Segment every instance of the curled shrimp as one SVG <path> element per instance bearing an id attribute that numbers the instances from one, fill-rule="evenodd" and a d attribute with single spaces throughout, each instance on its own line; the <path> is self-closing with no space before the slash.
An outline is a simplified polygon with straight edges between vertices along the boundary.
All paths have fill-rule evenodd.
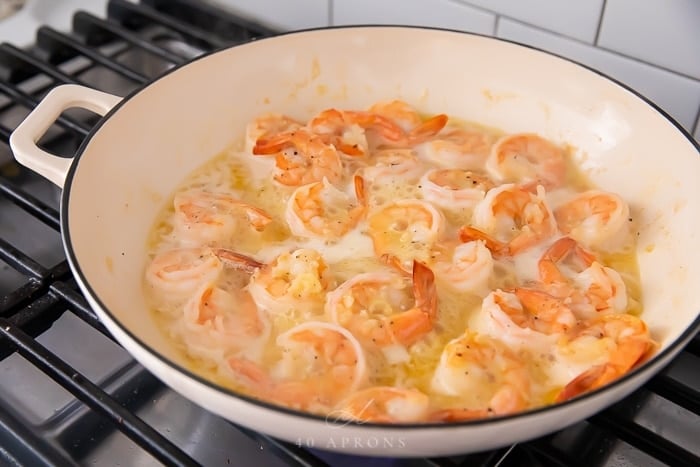
<path id="1" fill-rule="evenodd" d="M 293 131 L 259 139 L 252 151 L 254 155 L 275 155 L 275 169 L 273 177 L 278 183 L 287 186 L 298 186 L 321 181 L 325 178 L 335 185 L 342 179 L 343 166 L 339 155 L 335 147 L 327 142 L 320 136 L 313 133 L 306 129 L 301 128 Z"/>
<path id="2" fill-rule="evenodd" d="M 534 186 L 540 184 L 549 190 L 560 186 L 564 183 L 566 174 L 566 163 L 563 150 L 549 141 L 535 134 L 513 134 L 501 138 L 493 147 L 486 161 L 486 168 L 490 175 L 496 180 L 503 183 L 515 183 Z"/>
<path id="3" fill-rule="evenodd" d="M 423 121 L 420 115 L 412 106 L 405 102 L 400 100 L 388 100 L 377 102 L 368 109 L 368 113 L 376 114 L 391 120 L 405 132 L 407 132 L 420 125 Z"/>
<path id="4" fill-rule="evenodd" d="M 286 208 L 285 217 L 292 233 L 297 236 L 309 238 L 318 238 L 326 240 L 334 240 L 342 237 L 357 224 L 365 214 L 367 203 L 365 192 L 364 178 L 355 175 L 354 183 L 356 202 L 352 201 L 350 197 L 333 186 L 324 178 L 322 182 L 317 182 L 297 188 L 291 195 Z"/>
<path id="5" fill-rule="evenodd" d="M 466 170 L 475 170 L 483 166 L 493 145 L 493 139 L 491 135 L 481 131 L 458 128 L 445 129 L 434 137 L 415 148 L 421 157 L 443 168 L 449 169 L 454 168 Z"/>
<path id="6" fill-rule="evenodd" d="M 521 359 L 504 344 L 491 337 L 467 330 L 463 335 L 452 340 L 444 348 L 432 379 L 431 386 L 435 392 L 446 395 L 459 397 L 467 407 L 448 409 L 432 414 L 431 418 L 438 420 L 451 420 L 469 418 L 484 411 L 498 415 L 511 413 L 526 409 L 530 395 L 530 383 L 529 372 Z"/>
<path id="7" fill-rule="evenodd" d="M 269 335 L 270 325 L 264 312 L 260 311 L 250 296 L 246 291 L 231 292 L 218 287 L 212 283 L 205 283 L 184 306 L 184 320 L 178 322 L 177 332 L 185 342 L 188 353 L 193 356 L 218 365 L 228 356 L 236 354 L 248 355 L 252 358 L 258 358 Z"/>
<path id="8" fill-rule="evenodd" d="M 607 250 L 616 249 L 627 240 L 629 233 L 630 212 L 627 203 L 618 195 L 598 190 L 589 190 L 576 196 L 571 200 L 556 208 L 554 213 L 559 229 L 579 242 L 589 248 Z"/>
<path id="9" fill-rule="evenodd" d="M 372 239 L 376 255 L 380 257 L 386 254 L 397 258 L 408 265 L 415 259 L 426 261 L 430 253 L 430 249 L 437 241 L 444 230 L 445 220 L 443 214 L 431 204 L 421 200 L 404 199 L 381 206 L 368 216 L 368 233 Z"/>
<path id="10" fill-rule="evenodd" d="M 353 392 L 367 380 L 367 366 L 364 352 L 359 342 L 349 331 L 340 326 L 330 323 L 312 321 L 298 325 L 279 335 L 276 340 L 281 356 L 273 365 L 270 372 L 266 372 L 261 366 L 249 359 L 238 357 L 229 358 L 225 367 L 225 372 L 263 399 L 292 408 L 311 411 L 328 412 L 341 400 Z"/>
<path id="11" fill-rule="evenodd" d="M 587 358 L 594 362 L 602 360 L 602 363 L 594 364 L 570 381 L 558 395 L 556 401 L 561 402 L 609 384 L 629 371 L 643 360 L 655 346 L 645 322 L 634 316 L 626 314 L 615 314 L 599 316 L 583 325 L 579 334 L 566 346 L 569 353 L 575 354 L 577 359 Z"/>
<path id="12" fill-rule="evenodd" d="M 284 252 L 278 256 L 270 263 L 256 270 L 251 278 L 248 289 L 258 307 L 272 314 L 288 314 L 296 312 L 308 317 L 321 312 L 326 293 L 333 285 L 332 275 L 325 261 L 320 253 L 311 249 L 298 249 L 290 252 Z"/>
<path id="13" fill-rule="evenodd" d="M 249 204 L 245 203 L 226 193 L 216 193 L 205 191 L 192 191 L 179 192 L 174 199 L 175 214 L 174 221 L 177 237 L 183 240 L 183 244 L 187 246 L 225 244 L 231 241 L 241 220 L 241 214 L 245 216 L 247 226 L 251 226 L 257 231 L 262 231 L 272 220 L 271 216 L 264 211 Z"/>
<path id="14" fill-rule="evenodd" d="M 505 184 L 490 190 L 481 202 L 476 205 L 473 212 L 473 226 L 466 226 L 460 232 L 461 241 L 481 239 L 486 241 L 489 246 L 495 249 L 498 254 L 513 255 L 523 252 L 549 238 L 556 233 L 556 224 L 552 213 L 545 199 L 544 189 L 540 186 L 535 194 L 513 184 Z"/>
<path id="15" fill-rule="evenodd" d="M 414 261 L 410 282 L 401 274 L 385 271 L 358 274 L 342 284 L 336 289 L 328 293 L 326 303 L 326 313 L 332 321 L 348 329 L 366 346 L 381 349 L 390 364 L 409 358 L 404 348 L 411 346 L 432 330 L 437 316 L 437 296 L 433 272 L 426 266 Z"/>
<path id="16" fill-rule="evenodd" d="M 259 116 L 246 126 L 246 152 L 251 154 L 258 140 L 282 133 L 286 133 L 301 128 L 303 125 L 299 122 L 285 115 L 274 113 L 267 113 Z"/>
<path id="17" fill-rule="evenodd" d="M 538 262 L 539 273 L 546 290 L 553 295 L 565 299 L 577 316 L 586 319 L 602 314 L 623 312 L 627 308 L 628 300 L 625 283 L 618 272 L 597 262 L 594 254 L 582 248 L 576 241 L 569 237 L 562 237 L 550 246 Z"/>
<path id="18" fill-rule="evenodd" d="M 548 349 L 556 340 L 560 336 L 575 326 L 577 321 L 572 311 L 560 300 L 543 292 L 523 288 L 519 288 L 512 292 L 507 292 L 499 289 L 491 292 L 484 298 L 480 312 L 472 320 L 472 328 L 480 332 L 502 341 L 514 348 L 526 348 L 542 350 Z"/>
<path id="19" fill-rule="evenodd" d="M 370 180 L 375 184 L 383 184 L 392 182 L 397 180 L 409 183 L 417 181 L 425 168 L 412 149 L 384 149 L 374 152 L 374 164 L 366 167 L 362 169 L 363 176 L 366 180 Z"/>
<path id="20" fill-rule="evenodd" d="M 342 401 L 338 405 L 329 415 L 337 418 L 382 423 L 407 423 L 425 421 L 429 411 L 429 397 L 417 389 L 408 389 L 386 386 L 374 386 L 355 392 Z"/>
<path id="21" fill-rule="evenodd" d="M 186 301 L 205 283 L 214 282 L 219 279 L 225 268 L 233 268 L 251 274 L 263 265 L 252 258 L 225 249 L 204 247 L 206 248 L 186 248 L 170 250 L 158 254 L 147 267 L 145 273 L 146 282 L 152 292 L 165 307 Z"/>
<path id="22" fill-rule="evenodd" d="M 363 157 L 368 155 L 369 151 L 367 139 L 365 132 L 368 128 L 377 127 L 381 125 L 377 118 L 370 114 L 364 112 L 344 111 L 333 108 L 322 111 L 309 122 L 309 128 L 316 134 L 324 135 L 328 141 L 344 154 L 353 157 Z"/>
<path id="23" fill-rule="evenodd" d="M 477 171 L 458 169 L 434 169 L 428 171 L 421 177 L 419 186 L 424 199 L 448 211 L 467 210 L 472 210 L 478 202 L 482 201 L 489 190 L 494 187 L 494 183 L 485 175 Z"/>
<path id="24" fill-rule="evenodd" d="M 453 249 L 451 260 L 436 262 L 433 266 L 433 270 L 437 278 L 452 290 L 462 293 L 469 293 L 484 297 L 489 293 L 489 282 L 494 270 L 494 262 L 491 252 L 485 245 L 483 241 L 473 241 L 458 245 Z"/>
<path id="25" fill-rule="evenodd" d="M 424 121 L 416 110 L 405 102 L 398 100 L 378 102 L 369 109 L 369 113 L 376 115 L 392 123 L 382 125 L 380 135 L 385 146 L 410 148 L 417 145 L 436 135 L 444 128 L 448 121 L 447 115 L 441 113 Z"/>

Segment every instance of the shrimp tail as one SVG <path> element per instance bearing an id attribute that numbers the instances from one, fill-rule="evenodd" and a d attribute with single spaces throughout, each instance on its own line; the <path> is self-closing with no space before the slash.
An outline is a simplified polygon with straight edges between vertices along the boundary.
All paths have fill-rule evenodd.
<path id="1" fill-rule="evenodd" d="M 271 216 L 264 211 L 258 208 L 251 206 L 245 205 L 245 212 L 248 219 L 252 226 L 258 231 L 262 231 L 266 226 L 272 222 Z"/>
<path id="2" fill-rule="evenodd" d="M 388 253 L 384 253 L 379 258 L 382 263 L 386 265 L 395 269 L 401 273 L 407 276 L 407 277 L 412 275 L 412 271 L 406 267 L 402 261 L 397 257 Z"/>
<path id="3" fill-rule="evenodd" d="M 252 273 L 256 270 L 264 266 L 264 264 L 248 256 L 234 252 L 234 251 L 222 248 L 213 249 L 214 254 L 229 267 L 243 271 L 248 273 Z"/>
<path id="4" fill-rule="evenodd" d="M 252 153 L 255 155 L 271 155 L 280 152 L 291 144 L 293 133 L 281 133 L 276 135 L 268 137 L 263 137 L 257 140 L 253 148 Z"/>
<path id="5" fill-rule="evenodd" d="M 390 322 L 392 332 L 399 343 L 409 346 L 416 342 L 419 338 L 432 330 L 437 313 L 437 294 L 433 271 L 418 261 L 413 262 L 413 290 L 415 301 L 415 306 L 407 311 L 394 316 Z"/>
<path id="6" fill-rule="evenodd" d="M 463 226 L 459 231 L 459 237 L 462 242 L 465 243 L 472 241 L 480 240 L 484 242 L 486 247 L 495 255 L 500 256 L 509 256 L 509 246 L 505 243 L 498 241 L 484 232 L 471 226 Z"/>
<path id="7" fill-rule="evenodd" d="M 573 239 L 569 237 L 563 237 L 555 242 L 550 246 L 542 257 L 538 264 L 538 268 L 541 280 L 546 283 L 565 282 L 567 281 L 559 269 L 557 264 L 566 258 L 569 254 L 573 254 L 576 258 L 582 261 L 586 267 L 591 266 L 596 259 L 594 254 L 584 249 Z"/>
<path id="8" fill-rule="evenodd" d="M 398 314 L 391 318 L 390 325 L 393 335 L 399 343 L 405 346 L 411 346 L 416 342 L 424 335 L 432 330 L 433 326 L 433 317 L 420 308 L 416 307 L 402 313 Z"/>
<path id="9" fill-rule="evenodd" d="M 434 319 L 437 312 L 437 292 L 435 282 L 435 276 L 432 270 L 422 263 L 414 260 L 412 276 L 413 278 L 413 290 L 416 303 L 416 307 L 426 313 L 430 318 Z"/>
<path id="10" fill-rule="evenodd" d="M 562 402 L 573 398 L 589 391 L 591 391 L 603 386 L 614 380 L 620 375 L 618 369 L 613 365 L 608 363 L 596 366 L 584 372 L 568 383 L 556 397 L 555 402 Z"/>
<path id="11" fill-rule="evenodd" d="M 365 181 L 363 177 L 359 175 L 355 175 L 353 179 L 355 193 L 359 205 L 363 207 L 364 211 L 368 205 L 368 201 L 366 193 L 366 188 Z"/>
<path id="12" fill-rule="evenodd" d="M 427 120 L 411 130 L 408 134 L 407 137 L 409 144 L 413 145 L 421 143 L 431 137 L 434 136 L 444 128 L 448 121 L 448 116 L 444 114 L 439 114 Z"/>

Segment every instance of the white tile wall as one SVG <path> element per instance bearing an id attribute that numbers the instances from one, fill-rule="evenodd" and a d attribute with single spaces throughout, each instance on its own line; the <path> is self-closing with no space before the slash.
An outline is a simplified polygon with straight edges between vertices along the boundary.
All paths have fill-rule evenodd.
<path id="1" fill-rule="evenodd" d="M 636 89 L 669 113 L 687 129 L 692 132 L 700 105 L 700 82 L 610 52 L 553 34 L 541 30 L 509 19 L 500 18 L 497 27 L 497 36 L 532 45 L 573 59 L 604 72 Z"/>
<path id="2" fill-rule="evenodd" d="M 493 35 L 496 15 L 449 0 L 332 0 L 332 24 L 336 25 L 355 24 L 389 24 L 416 25 L 442 27 Z"/>
<path id="3" fill-rule="evenodd" d="M 607 0 L 599 37 L 598 45 L 671 69 L 700 80 L 700 0 Z"/>
<path id="4" fill-rule="evenodd" d="M 700 4 L 700 0 L 205 0 L 231 9 L 250 18 L 283 30 L 346 24 L 401 24 L 443 27 L 487 34 L 495 34 L 529 44 L 567 56 L 607 73 L 641 92 L 666 110 L 700 140 Z"/>
<path id="5" fill-rule="evenodd" d="M 328 25 L 330 6 L 330 0 L 206 0 L 210 3 L 226 8 L 263 24 L 283 30 L 290 30 L 324 26 Z"/>
<path id="6" fill-rule="evenodd" d="M 468 3 L 478 5 L 486 9 L 575 38 L 592 43 L 595 38 L 600 18 L 601 8 L 604 0 L 460 0 Z"/>

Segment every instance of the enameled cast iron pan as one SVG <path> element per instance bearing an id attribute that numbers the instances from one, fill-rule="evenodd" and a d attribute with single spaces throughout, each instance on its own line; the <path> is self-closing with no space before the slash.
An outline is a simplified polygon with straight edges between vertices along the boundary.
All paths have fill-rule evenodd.
<path id="1" fill-rule="evenodd" d="M 54 89 L 12 134 L 11 145 L 18 161 L 62 187 L 61 226 L 67 258 L 83 293 L 108 330 L 139 362 L 176 391 L 205 408 L 236 423 L 276 437 L 328 449 L 379 456 L 437 456 L 485 450 L 543 435 L 588 417 L 628 395 L 670 362 L 700 327 L 700 265 L 698 243 L 700 203 L 700 160 L 697 143 L 661 110 L 626 87 L 594 71 L 551 54 L 498 39 L 445 30 L 382 26 L 334 28 L 296 32 L 243 44 L 195 59 L 124 99 L 80 86 L 66 85 Z M 428 113 L 444 113 L 502 129 L 507 132 L 533 132 L 576 148 L 577 161 L 597 186 L 620 194 L 629 202 L 639 230 L 638 254 L 643 290 L 644 319 L 660 346 L 653 358 L 609 386 L 561 404 L 512 416 L 453 424 L 400 426 L 338 422 L 272 406 L 219 387 L 194 374 L 152 321 L 141 291 L 147 236 L 157 214 L 182 178 L 241 136 L 246 124 L 261 112 L 275 111 L 304 119 L 327 107 L 362 108 L 387 98 L 400 98 Z M 57 158 L 37 148 L 36 142 L 63 110 L 80 106 L 105 116 L 72 159 Z"/>

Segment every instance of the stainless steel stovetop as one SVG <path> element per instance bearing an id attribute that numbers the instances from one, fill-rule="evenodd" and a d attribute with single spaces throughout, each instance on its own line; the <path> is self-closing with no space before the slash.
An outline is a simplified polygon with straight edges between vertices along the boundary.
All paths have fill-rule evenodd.
<path id="1" fill-rule="evenodd" d="M 0 46 L 0 329 L 0 461 L 16 465 L 152 465 L 160 463 L 216 465 L 366 465 L 370 466 L 465 465 L 656 465 L 692 463 L 700 461 L 700 342 L 696 339 L 666 372 L 628 399 L 605 412 L 554 435 L 495 451 L 447 459 L 377 459 L 331 454 L 281 442 L 242 429 L 206 412 L 162 385 L 107 336 L 76 289 L 66 264 L 58 230 L 58 189 L 14 163 L 6 143 L 9 133 L 53 84 L 73 80 L 122 96 L 156 77 L 167 69 L 207 51 L 274 32 L 203 4 L 185 0 L 129 2 L 125 0 L 111 0 L 107 19 L 84 12 L 75 12 L 72 34 L 41 27 L 37 32 L 37 45 L 27 52 L 8 43 Z M 55 153 L 71 156 L 96 120 L 83 113 L 68 112 L 41 142 Z"/>

